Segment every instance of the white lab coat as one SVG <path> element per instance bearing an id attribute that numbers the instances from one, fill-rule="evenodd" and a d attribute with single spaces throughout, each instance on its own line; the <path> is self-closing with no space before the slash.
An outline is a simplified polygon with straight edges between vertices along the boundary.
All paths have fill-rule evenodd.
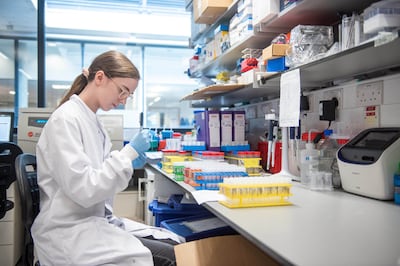
<path id="1" fill-rule="evenodd" d="M 40 211 L 32 227 L 32 234 L 37 254 L 41 265 L 73 266 L 84 265 L 153 265 L 151 252 L 133 235 L 109 222 L 105 217 L 105 203 L 116 194 L 126 188 L 133 172 L 131 162 L 139 155 L 129 144 L 120 151 L 114 151 L 110 153 L 111 143 L 105 130 L 94 113 L 90 110 L 78 96 L 74 95 L 71 99 L 60 107 L 54 112 L 45 126 L 37 145 L 38 183 L 40 187 L 41 206 Z"/>

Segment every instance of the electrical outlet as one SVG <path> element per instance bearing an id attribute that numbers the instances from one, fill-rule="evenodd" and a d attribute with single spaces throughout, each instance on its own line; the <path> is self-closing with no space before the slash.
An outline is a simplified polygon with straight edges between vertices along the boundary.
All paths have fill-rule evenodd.
<path id="1" fill-rule="evenodd" d="M 334 98 L 336 98 L 338 102 L 337 109 L 342 109 L 343 98 L 342 93 L 343 95 L 343 89 L 341 88 L 337 88 L 333 89 L 330 89 L 323 91 L 322 95 L 322 99 L 320 100 L 326 100 L 324 101 L 331 100 Z"/>
<path id="2" fill-rule="evenodd" d="M 356 106 L 362 107 L 363 106 L 369 106 L 380 105 L 382 104 L 383 84 L 383 80 L 375 82 L 362 84 L 357 85 L 356 90 Z"/>
<path id="3" fill-rule="evenodd" d="M 364 124 L 365 128 L 378 127 L 379 127 L 380 110 L 379 106 L 366 106 L 364 110 Z"/>

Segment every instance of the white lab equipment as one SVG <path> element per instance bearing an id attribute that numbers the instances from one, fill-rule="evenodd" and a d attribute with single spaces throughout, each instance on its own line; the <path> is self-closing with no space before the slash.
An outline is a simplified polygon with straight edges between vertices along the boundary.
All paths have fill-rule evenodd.
<path id="1" fill-rule="evenodd" d="M 337 154 L 339 170 L 343 189 L 349 192 L 373 198 L 384 200 L 389 200 L 394 198 L 394 185 L 393 176 L 396 171 L 400 156 L 400 127 L 388 127 L 386 128 L 372 128 L 364 130 L 346 144 L 340 148 Z"/>
<path id="2" fill-rule="evenodd" d="M 19 108 L 18 122 L 17 143 L 23 151 L 25 153 L 36 154 L 36 145 L 38 141 L 44 126 L 47 122 L 54 109 L 52 108 Z"/>
<path id="3" fill-rule="evenodd" d="M 53 108 L 21 108 L 19 111 L 18 126 L 17 143 L 25 153 L 35 154 L 36 145 L 38 141 L 44 126 L 47 122 L 54 110 Z M 98 116 L 101 122 L 102 122 L 108 133 L 112 143 L 112 150 L 120 150 L 123 146 L 123 114 L 100 114 Z"/>
<path id="4" fill-rule="evenodd" d="M 124 122 L 124 118 L 122 114 L 99 114 L 98 116 L 103 125 L 107 131 L 108 134 L 111 140 L 112 146 L 112 150 L 121 150 L 124 144 L 124 134 L 123 130 Z"/>

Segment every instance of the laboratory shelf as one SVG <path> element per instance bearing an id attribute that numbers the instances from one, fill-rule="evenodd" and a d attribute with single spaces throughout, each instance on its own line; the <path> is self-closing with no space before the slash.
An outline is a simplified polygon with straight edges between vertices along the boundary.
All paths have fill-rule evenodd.
<path id="1" fill-rule="evenodd" d="M 344 81 L 361 80 L 390 73 L 398 70 L 400 66 L 400 57 L 397 56 L 400 49 L 400 44 L 399 31 L 385 38 L 368 42 L 358 46 L 318 60 L 299 66 L 301 79 L 301 87 L 304 89 L 318 89 L 339 84 Z M 250 101 L 261 101 L 279 97 L 279 87 L 281 74 L 279 73 L 265 78 L 265 83 L 257 87 L 252 84 L 231 92 L 218 95 L 210 99 L 195 102 L 191 102 L 193 107 L 229 107 L 239 102 Z"/>
<path id="2" fill-rule="evenodd" d="M 204 44 L 206 39 L 208 38 L 212 38 L 214 34 L 214 30 L 220 25 L 222 24 L 229 23 L 230 20 L 236 12 L 239 1 L 240 0 L 234 0 L 230 6 L 227 9 L 213 24 L 209 25 L 206 26 L 204 30 L 191 37 L 191 40 L 192 44 Z"/>
<path id="3" fill-rule="evenodd" d="M 210 62 L 206 63 L 193 73 L 192 77 L 198 77 L 202 76 L 213 77 L 219 72 L 225 70 L 231 71 L 235 69 L 237 59 L 241 57 L 241 51 L 247 48 L 262 49 L 268 46 L 273 38 L 279 34 L 288 32 L 294 27 L 299 24 L 312 25 L 333 25 L 339 23 L 342 14 L 350 13 L 355 10 L 362 10 L 377 0 L 350 1 L 346 0 L 339 0 L 335 1 L 327 0 L 302 0 L 292 5 L 283 11 L 276 17 L 267 22 L 254 25 L 253 34 L 248 36 L 240 42 L 231 47 L 220 56 Z M 228 21 L 234 15 L 239 1 L 235 1 L 228 9 L 214 24 L 209 26 L 201 33 L 192 40 L 193 43 L 200 43 L 212 35 L 215 28 L 220 24 Z"/>
<path id="4" fill-rule="evenodd" d="M 196 91 L 184 97 L 181 101 L 188 100 L 192 100 L 209 99 L 214 96 L 228 92 L 231 92 L 238 89 L 242 88 L 246 85 L 244 84 L 214 84 L 216 85 L 211 85 Z"/>
<path id="5" fill-rule="evenodd" d="M 246 48 L 262 49 L 268 46 L 270 42 L 277 34 L 288 32 L 298 24 L 309 25 L 336 25 L 341 22 L 341 16 L 355 11 L 361 13 L 366 8 L 378 0 L 365 0 L 357 1 L 339 0 L 335 1 L 327 0 L 301 0 L 286 9 L 270 20 L 254 25 L 254 32 L 238 43 L 232 46 L 220 56 L 201 66 L 193 73 L 192 77 L 214 77 L 219 71 L 234 71 L 238 60 L 241 56 L 241 52 Z M 379 71 L 385 71 L 399 66 L 400 62 L 395 55 L 399 50 L 399 43 L 398 39 L 378 47 L 375 42 L 369 42 L 356 47 L 322 59 L 300 66 L 302 87 L 306 89 L 317 89 L 336 84 L 340 81 L 348 79 L 357 78 Z M 249 84 L 240 89 L 197 99 L 183 98 L 187 100 L 195 100 L 190 104 L 194 107 L 229 107 L 237 104 L 267 100 L 279 97 L 280 74 L 268 76 L 263 84 Z M 214 30 L 220 23 L 228 21 L 235 13 L 239 1 L 234 1 L 228 9 L 213 25 L 209 25 L 205 30 L 196 37 L 195 43 L 200 43 L 212 34 Z"/>

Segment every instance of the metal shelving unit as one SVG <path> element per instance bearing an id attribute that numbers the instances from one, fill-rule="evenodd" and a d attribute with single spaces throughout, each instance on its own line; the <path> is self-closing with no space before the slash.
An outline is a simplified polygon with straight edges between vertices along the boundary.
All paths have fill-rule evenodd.
<path id="1" fill-rule="evenodd" d="M 377 0 L 350 1 L 344 0 L 331 1 L 327 0 L 303 0 L 290 7 L 268 22 L 255 25 L 254 34 L 227 50 L 224 54 L 200 68 L 196 74 L 211 77 L 223 70 L 233 70 L 236 66 L 236 61 L 241 55 L 241 51 L 246 48 L 265 48 L 276 34 L 280 32 L 286 32 L 298 24 L 313 24 L 336 25 L 340 20 L 341 14 L 361 11 Z M 382 74 L 395 70 L 400 67 L 400 57 L 396 55 L 400 50 L 399 31 L 392 35 L 392 40 L 383 40 L 371 41 L 358 46 L 298 67 L 300 71 L 302 88 L 311 89 L 316 89 L 334 85 L 341 80 L 363 79 L 371 75 Z M 228 107 L 238 103 L 271 99 L 279 97 L 280 74 L 276 74 L 265 79 L 265 83 L 260 86 L 247 85 L 240 89 L 224 93 L 217 94 L 212 97 L 204 97 L 192 102 L 192 107 Z"/>
<path id="2" fill-rule="evenodd" d="M 400 42 L 399 31 L 393 37 L 394 39 L 381 44 L 379 40 L 369 42 L 364 44 L 298 67 L 300 70 L 302 88 L 315 89 L 322 88 L 336 84 L 338 80 L 360 80 L 365 79 L 373 75 L 381 75 L 400 70 L 400 58 L 398 54 L 400 50 Z M 217 95 L 210 99 L 191 103 L 193 107 L 226 107 L 241 102 L 257 99 L 264 100 L 279 97 L 279 86 L 281 74 L 276 74 L 266 79 L 266 82 L 259 88 L 255 88 L 253 84 L 231 92 Z"/>

